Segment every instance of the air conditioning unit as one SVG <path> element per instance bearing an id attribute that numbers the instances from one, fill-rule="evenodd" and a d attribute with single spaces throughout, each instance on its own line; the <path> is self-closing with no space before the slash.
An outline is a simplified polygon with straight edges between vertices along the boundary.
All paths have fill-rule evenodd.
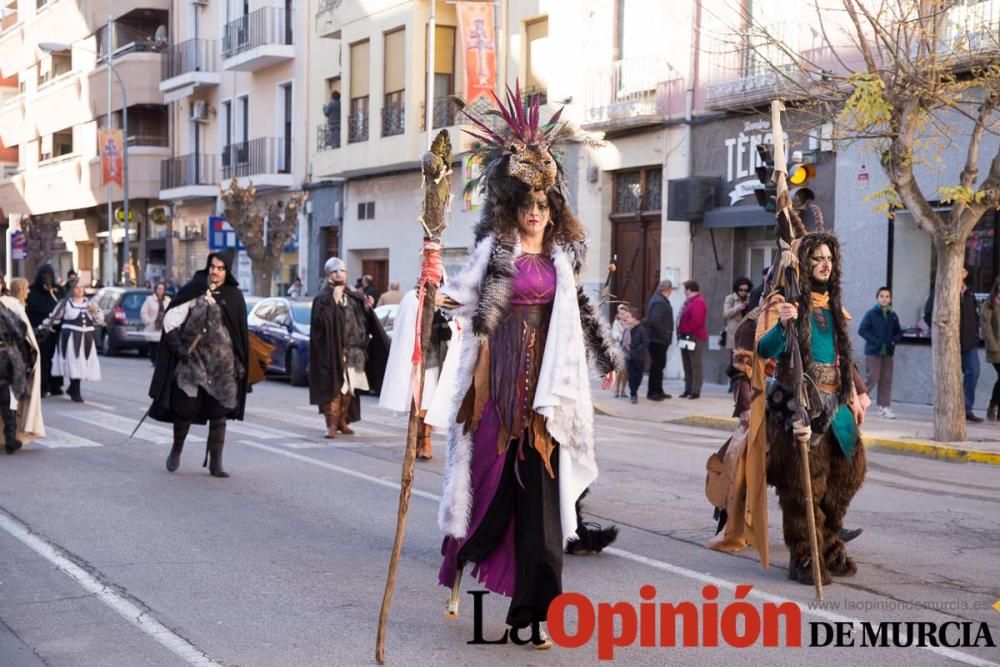
<path id="1" fill-rule="evenodd" d="M 191 0 L 191 4 L 193 5 L 207 7 L 209 3 L 209 1 L 208 0 Z"/>
<path id="2" fill-rule="evenodd" d="M 201 100 L 192 101 L 190 108 L 190 120 L 197 122 L 208 122 L 209 118 L 209 107 L 208 102 Z"/>

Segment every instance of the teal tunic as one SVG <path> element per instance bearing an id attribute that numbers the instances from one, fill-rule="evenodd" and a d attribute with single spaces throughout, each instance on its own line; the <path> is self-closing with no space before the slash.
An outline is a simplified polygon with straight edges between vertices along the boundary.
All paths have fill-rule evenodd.
<path id="1" fill-rule="evenodd" d="M 823 311 L 826 322 L 832 324 L 823 329 L 818 324 L 815 310 L 810 316 L 812 358 L 816 363 L 832 364 L 836 363 L 837 357 L 832 323 L 833 323 L 832 313 L 827 309 L 818 309 Z M 841 404 L 831 419 L 831 428 L 844 454 L 850 459 L 855 449 L 858 437 L 857 427 L 853 414 L 847 405 Z M 786 345 L 785 327 L 778 321 L 758 342 L 757 353 L 769 359 L 776 359 L 784 353 Z"/>

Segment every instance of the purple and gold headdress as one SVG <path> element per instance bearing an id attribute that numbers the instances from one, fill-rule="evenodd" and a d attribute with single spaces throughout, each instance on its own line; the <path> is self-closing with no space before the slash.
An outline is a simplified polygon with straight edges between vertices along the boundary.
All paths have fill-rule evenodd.
<path id="1" fill-rule="evenodd" d="M 566 125 L 558 123 L 563 109 L 558 110 L 544 125 L 540 125 L 540 100 L 536 97 L 528 105 L 524 104 L 519 85 L 516 81 L 514 91 L 507 87 L 506 104 L 490 91 L 498 109 L 487 110 L 483 114 L 499 118 L 502 122 L 490 123 L 469 113 L 463 108 L 463 113 L 475 124 L 476 130 L 463 130 L 482 142 L 472 151 L 482 167 L 482 175 L 470 184 L 470 188 L 485 187 L 489 189 L 491 181 L 499 177 L 515 178 L 533 189 L 547 191 L 558 184 L 561 174 L 561 167 L 551 149 L 554 143 L 561 139 L 566 130 Z"/>

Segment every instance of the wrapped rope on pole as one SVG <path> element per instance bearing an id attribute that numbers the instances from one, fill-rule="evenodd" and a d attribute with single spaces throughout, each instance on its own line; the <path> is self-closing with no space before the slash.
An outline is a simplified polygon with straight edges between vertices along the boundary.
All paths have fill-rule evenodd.
<path id="1" fill-rule="evenodd" d="M 376 662 L 384 665 L 386 629 L 405 532 L 406 521 L 413 483 L 419 415 L 424 381 L 424 361 L 428 355 L 437 288 L 443 277 L 441 254 L 441 237 L 447 225 L 446 214 L 450 201 L 451 147 L 448 131 L 443 129 L 432 142 L 430 150 L 425 153 L 421 161 L 424 184 L 423 212 L 419 221 L 424 231 L 422 250 L 423 258 L 418 284 L 418 296 L 419 300 L 417 326 L 412 362 L 411 381 L 413 385 L 413 401 L 410 407 L 406 445 L 403 459 L 397 522 L 394 541 L 380 613 L 376 641 Z"/>

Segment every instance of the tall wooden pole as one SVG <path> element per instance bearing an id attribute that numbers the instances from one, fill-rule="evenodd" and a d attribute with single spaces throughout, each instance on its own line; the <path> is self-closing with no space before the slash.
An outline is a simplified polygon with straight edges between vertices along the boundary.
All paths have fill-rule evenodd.
<path id="1" fill-rule="evenodd" d="M 419 289 L 423 291 L 417 329 L 420 349 L 419 360 L 415 362 L 416 379 L 410 413 L 402 470 L 396 532 L 378 624 L 375 659 L 379 665 L 384 665 L 386 629 L 403 542 L 413 481 L 420 406 L 424 383 L 424 363 L 430 347 L 431 327 L 438 281 L 433 279 L 440 274 L 440 240 L 446 225 L 445 214 L 450 202 L 451 145 L 447 130 L 442 130 L 432 143 L 430 150 L 424 154 L 422 161 L 425 194 L 421 222 L 424 232 L 423 262 Z"/>

